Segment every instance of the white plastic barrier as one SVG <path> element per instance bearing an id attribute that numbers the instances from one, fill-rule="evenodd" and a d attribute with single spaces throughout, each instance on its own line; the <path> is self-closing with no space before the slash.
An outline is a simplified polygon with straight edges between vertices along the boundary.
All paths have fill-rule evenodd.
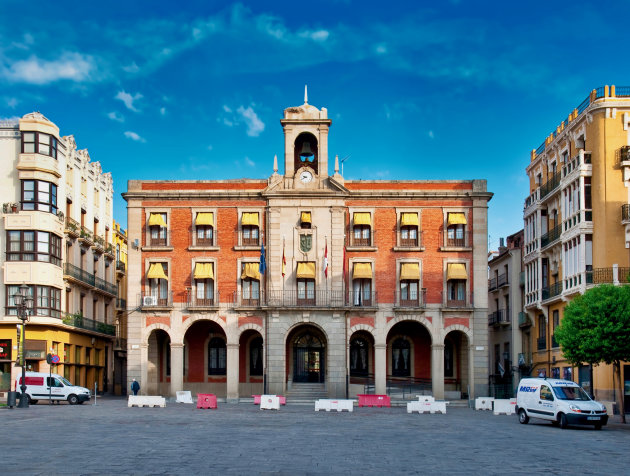
<path id="1" fill-rule="evenodd" d="M 446 414 L 446 402 L 442 401 L 423 402 L 419 401 L 413 401 L 407 403 L 407 413 L 411 413 L 416 411 L 419 413 L 439 413 Z"/>
<path id="2" fill-rule="evenodd" d="M 176 394 L 176 402 L 179 403 L 186 403 L 193 404 L 192 396 L 190 391 L 177 391 Z"/>
<path id="3" fill-rule="evenodd" d="M 260 408 L 262 410 L 266 409 L 279 410 L 280 406 L 280 398 L 276 395 L 261 395 Z"/>
<path id="4" fill-rule="evenodd" d="M 331 400 L 329 399 L 319 399 L 315 401 L 315 411 L 325 410 L 326 411 L 330 411 L 331 407 Z"/>
<path id="5" fill-rule="evenodd" d="M 475 401 L 475 410 L 492 410 L 493 408 L 494 397 L 477 397 Z"/>
<path id="6" fill-rule="evenodd" d="M 164 397 L 158 396 L 151 396 L 129 395 L 128 400 L 128 407 L 136 406 L 141 407 L 145 406 L 150 407 L 166 407 L 166 401 Z"/>
<path id="7" fill-rule="evenodd" d="M 506 415 L 515 414 L 516 400 L 514 399 L 494 399 L 494 415 L 504 414 Z"/>
<path id="8" fill-rule="evenodd" d="M 417 395 L 418 399 L 418 401 L 423 402 L 434 402 L 435 400 L 433 396 L 425 395 Z"/>
<path id="9" fill-rule="evenodd" d="M 340 411 L 346 410 L 350 412 L 353 412 L 353 406 L 354 400 L 349 400 L 343 399 L 341 400 L 330 400 L 330 410 L 335 410 L 338 412 L 342 412 Z"/>

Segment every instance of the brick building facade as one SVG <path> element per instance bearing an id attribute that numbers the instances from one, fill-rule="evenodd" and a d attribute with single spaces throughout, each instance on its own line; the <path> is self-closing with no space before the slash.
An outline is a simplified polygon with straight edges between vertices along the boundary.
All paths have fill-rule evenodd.
<path id="1" fill-rule="evenodd" d="M 491 197 L 484 180 L 440 181 L 348 181 L 342 177 L 336 157 L 333 176 L 329 176 L 327 111 L 305 103 L 285 110 L 282 122 L 285 140 L 284 173 L 280 175 L 276 158 L 273 173 L 267 180 L 157 181 L 130 181 L 124 196 L 128 203 L 128 379 L 138 378 L 144 393 L 172 394 L 183 389 L 235 399 L 261 393 L 291 394 L 306 387 L 311 394 L 345 397 L 368 391 L 384 393 L 407 387 L 430 391 L 437 397 L 486 394 L 488 385 L 487 312 L 487 203 Z"/>

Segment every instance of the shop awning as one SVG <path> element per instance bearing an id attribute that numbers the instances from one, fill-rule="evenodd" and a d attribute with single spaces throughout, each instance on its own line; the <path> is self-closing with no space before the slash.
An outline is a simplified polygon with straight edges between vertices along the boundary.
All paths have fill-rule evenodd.
<path id="1" fill-rule="evenodd" d="M 419 226 L 418 215 L 417 213 L 409 213 L 405 212 L 407 213 L 402 213 L 401 220 L 401 226 Z"/>
<path id="2" fill-rule="evenodd" d="M 311 220 L 311 212 L 310 212 L 305 211 L 301 212 L 301 223 L 312 223 Z"/>
<path id="3" fill-rule="evenodd" d="M 447 280 L 451 280 L 458 279 L 465 280 L 468 278 L 465 264 L 461 263 L 449 263 L 447 266 Z"/>
<path id="4" fill-rule="evenodd" d="M 165 221 L 164 222 L 163 214 L 157 213 L 151 213 L 149 218 L 148 225 L 151 226 L 158 226 L 165 227 L 166 229 L 167 225 Z"/>
<path id="5" fill-rule="evenodd" d="M 353 224 L 356 225 L 371 225 L 371 217 L 370 213 L 364 212 L 356 212 L 353 216 Z"/>
<path id="6" fill-rule="evenodd" d="M 194 273 L 194 279 L 214 279 L 213 268 L 213 263 L 196 263 Z"/>
<path id="7" fill-rule="evenodd" d="M 199 212 L 196 217 L 195 224 L 196 225 L 206 225 L 213 226 L 214 224 L 213 213 L 211 212 Z"/>
<path id="8" fill-rule="evenodd" d="M 448 225 L 456 225 L 461 224 L 466 225 L 467 223 L 466 218 L 464 213 L 448 213 L 448 217 L 447 221 Z"/>
<path id="9" fill-rule="evenodd" d="M 253 213 L 249 212 L 244 212 L 242 215 L 241 221 L 241 225 L 244 226 L 246 225 L 259 226 L 259 220 L 258 213 L 254 212 Z"/>
<path id="10" fill-rule="evenodd" d="M 371 263 L 353 263 L 353 279 L 372 279 L 372 268 Z"/>
<path id="11" fill-rule="evenodd" d="M 249 262 L 243 264 L 243 270 L 241 275 L 241 279 L 251 278 L 256 280 L 260 280 L 259 263 L 257 262 Z"/>
<path id="12" fill-rule="evenodd" d="M 419 263 L 402 263 L 401 267 L 400 276 L 400 280 L 419 280 L 420 276 L 419 269 Z"/>
<path id="13" fill-rule="evenodd" d="M 296 277 L 299 279 L 315 279 L 315 262 L 297 262 L 297 273 Z"/>
<path id="14" fill-rule="evenodd" d="M 168 276 L 166 275 L 164 270 L 163 263 L 151 263 L 149 270 L 147 274 L 147 278 L 152 279 L 164 279 L 168 280 Z"/>

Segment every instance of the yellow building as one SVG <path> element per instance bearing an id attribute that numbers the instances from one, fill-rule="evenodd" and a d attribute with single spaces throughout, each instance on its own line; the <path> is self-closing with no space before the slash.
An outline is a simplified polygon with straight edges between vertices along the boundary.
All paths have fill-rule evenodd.
<path id="1" fill-rule="evenodd" d="M 605 86 L 594 90 L 531 154 L 531 161 L 526 170 L 530 180 L 530 194 L 525 201 L 524 210 L 525 245 L 524 250 L 525 290 L 525 310 L 532 326 L 532 353 L 525 356 L 532 369 L 532 375 L 567 378 L 578 382 L 601 400 L 612 400 L 616 398 L 612 366 L 602 366 L 573 368 L 564 358 L 554 338 L 554 331 L 562 319 L 565 307 L 572 298 L 599 283 L 625 283 L 630 270 L 628 250 L 630 246 L 630 87 Z M 626 381 L 630 381 L 630 365 L 625 365 L 623 370 Z"/>
<path id="2" fill-rule="evenodd" d="M 116 312 L 115 322 L 116 330 L 116 337 L 114 343 L 114 393 L 117 395 L 126 395 L 126 389 L 127 344 L 127 279 L 126 275 L 127 261 L 127 235 L 126 230 L 122 229 L 118 223 L 114 219 L 113 226 L 113 243 L 115 251 L 116 263 L 116 279 L 117 295 L 115 308 Z"/>
<path id="3" fill-rule="evenodd" d="M 61 136 L 56 125 L 39 113 L 30 113 L 20 119 L 0 122 L 0 157 L 3 173 L 0 179 L 0 199 L 3 203 L 0 225 L 0 265 L 4 282 L 0 289 L 0 299 L 4 304 L 0 319 L 0 393 L 15 389 L 15 379 L 21 372 L 18 360 L 18 341 L 16 327 L 19 323 L 14 296 L 24 283 L 33 299 L 23 347 L 27 370 L 47 372 L 51 368 L 45 359 L 48 353 L 60 356 L 60 363 L 52 365 L 52 371 L 64 376 L 73 383 L 103 392 L 112 391 L 115 299 L 117 295 L 112 237 L 112 209 L 113 183 L 111 174 L 103 172 L 99 162 L 92 162 L 87 150 L 78 150 L 73 136 Z"/>

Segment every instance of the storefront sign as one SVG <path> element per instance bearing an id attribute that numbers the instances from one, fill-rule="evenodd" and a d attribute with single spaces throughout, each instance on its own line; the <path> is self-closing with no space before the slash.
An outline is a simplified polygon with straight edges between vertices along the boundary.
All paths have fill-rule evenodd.
<path id="1" fill-rule="evenodd" d="M 24 353 L 25 359 L 38 360 L 42 360 L 46 358 L 45 351 L 24 349 Z"/>
<path id="2" fill-rule="evenodd" d="M 11 360 L 12 342 L 10 339 L 2 339 L 4 340 L 0 340 L 0 360 Z"/>

